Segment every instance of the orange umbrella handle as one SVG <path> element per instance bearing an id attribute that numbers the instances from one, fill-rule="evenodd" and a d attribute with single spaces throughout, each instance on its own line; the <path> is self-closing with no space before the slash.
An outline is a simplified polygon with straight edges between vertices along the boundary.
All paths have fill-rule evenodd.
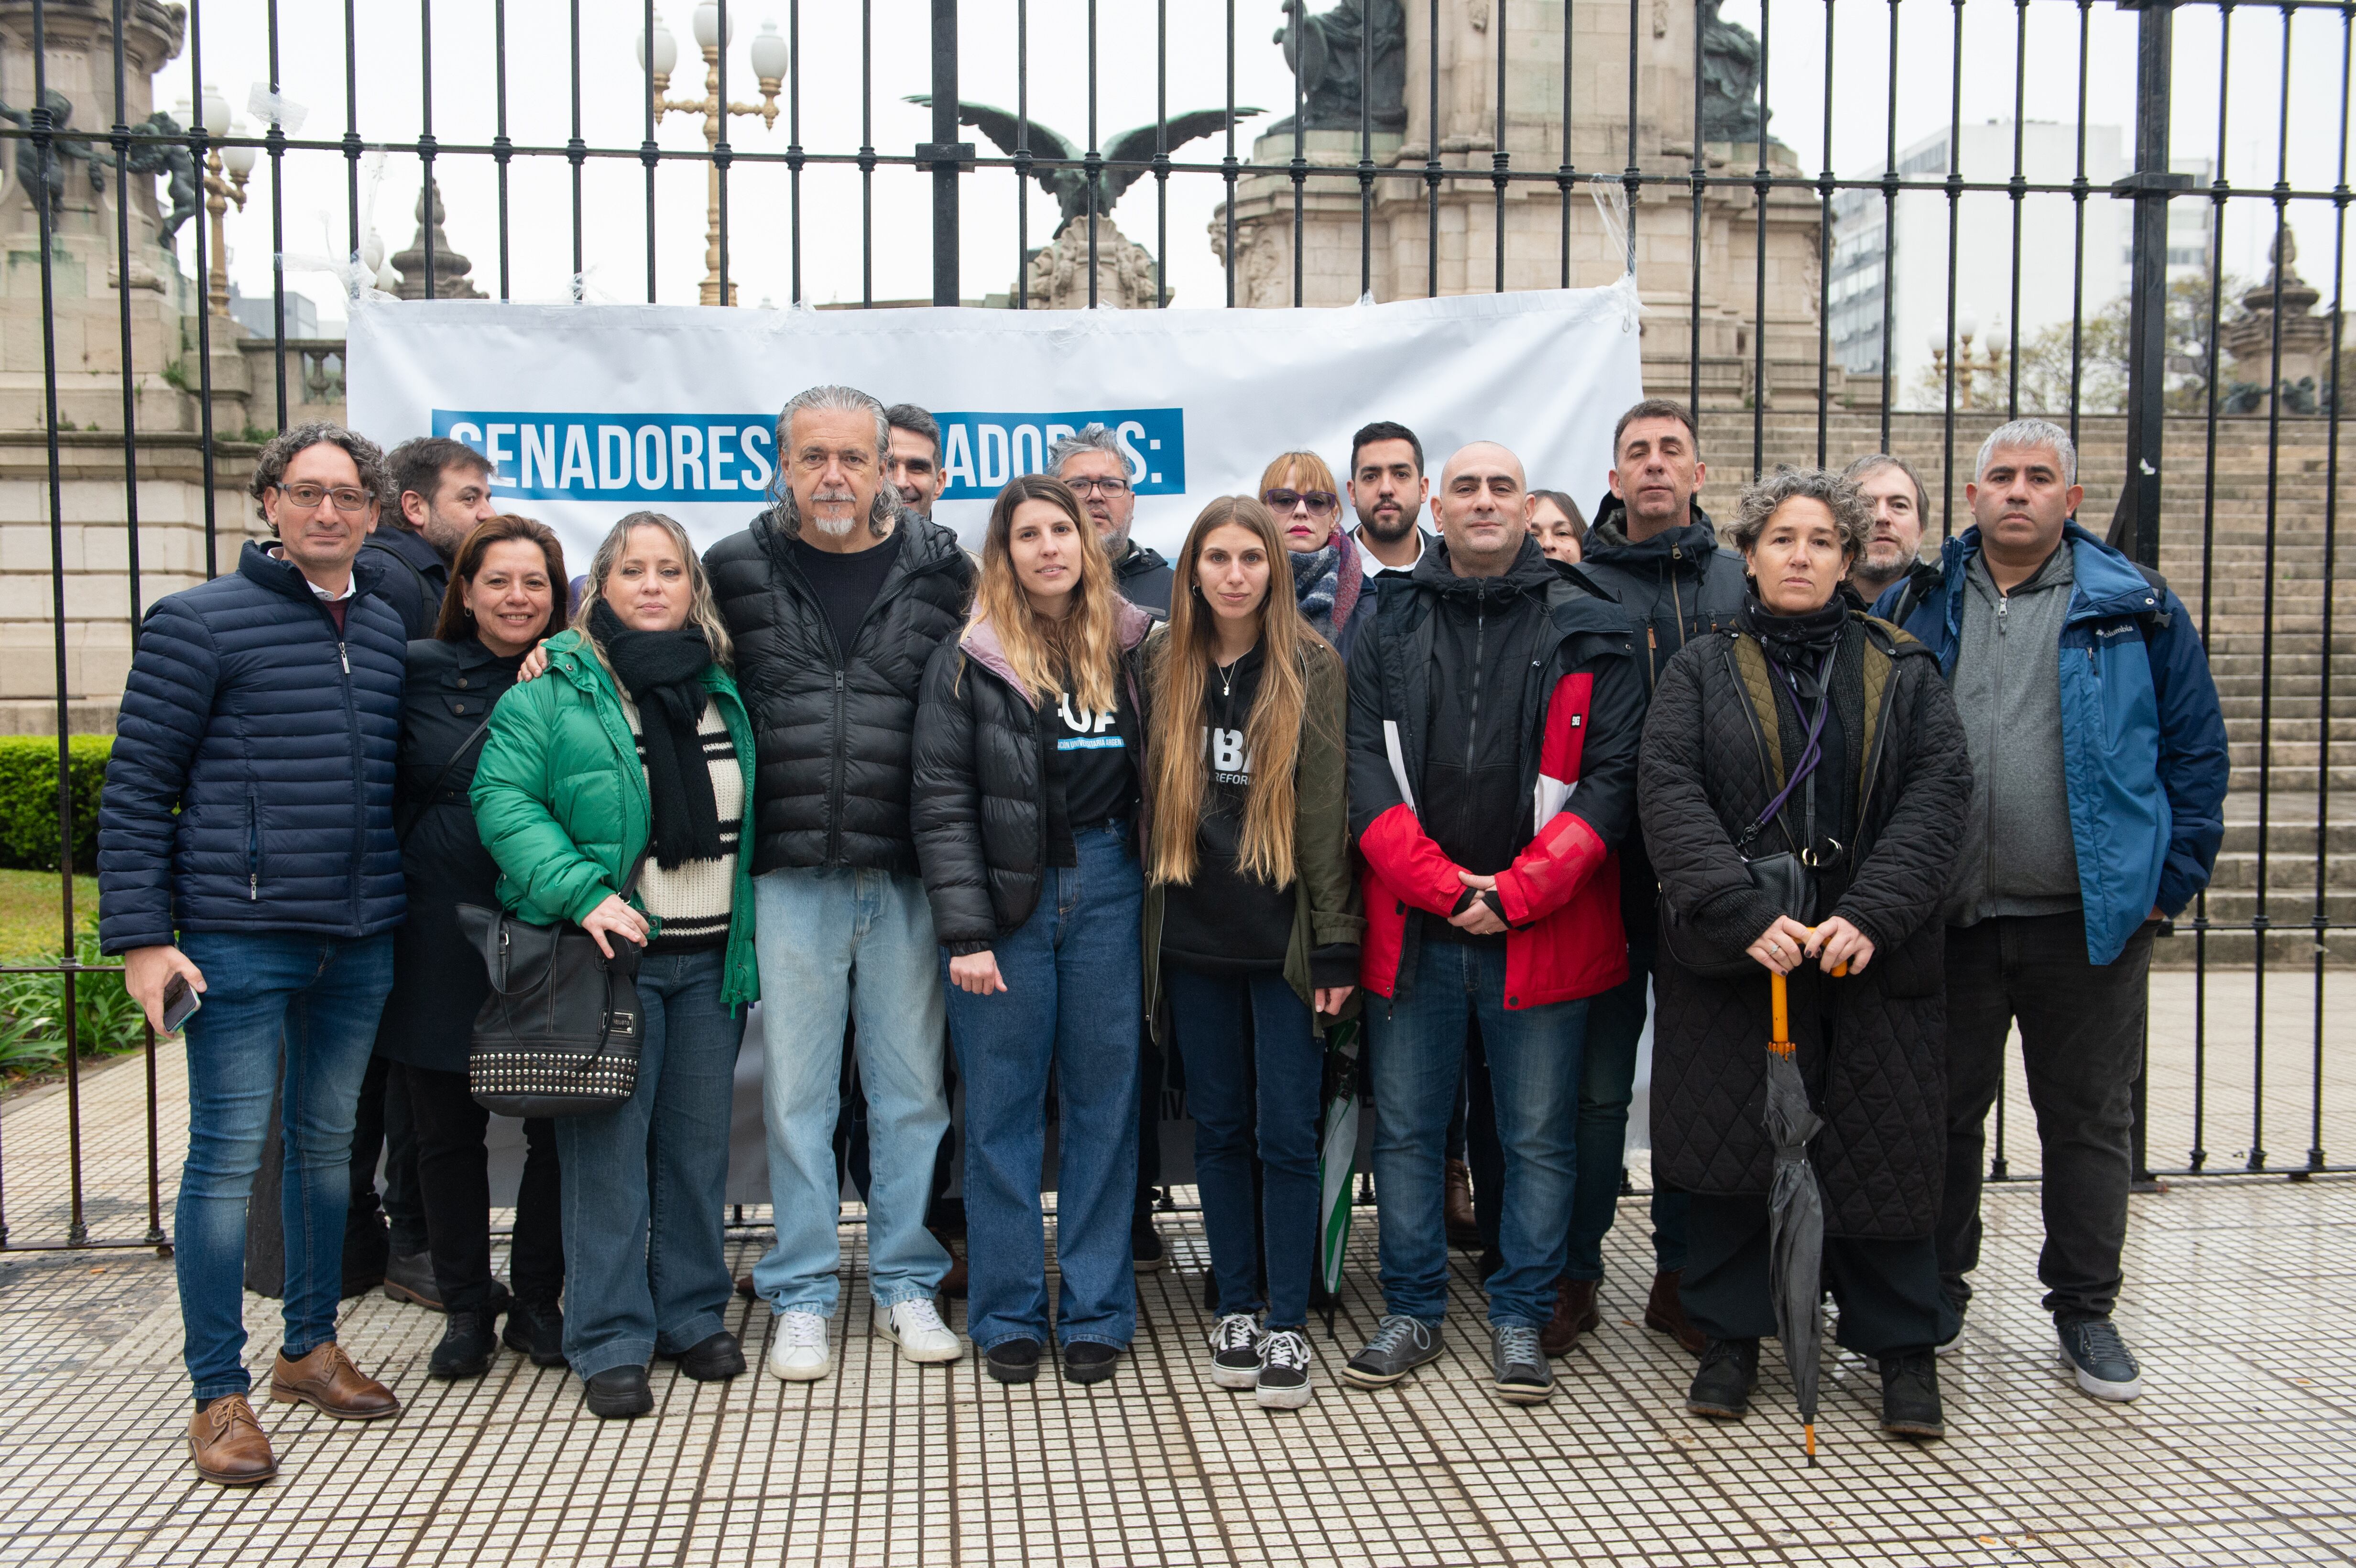
<path id="1" fill-rule="evenodd" d="M 1784 975 L 1771 973 L 1772 1034 L 1770 1050 L 1779 1055 L 1791 1056 L 1794 1051 L 1788 1023 L 1787 981 Z"/>

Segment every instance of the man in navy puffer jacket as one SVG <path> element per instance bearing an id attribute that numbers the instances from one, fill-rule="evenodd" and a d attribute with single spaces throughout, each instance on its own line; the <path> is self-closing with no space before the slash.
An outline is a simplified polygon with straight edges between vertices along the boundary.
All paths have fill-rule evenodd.
<path id="1" fill-rule="evenodd" d="M 124 956 L 126 987 L 159 1028 L 176 978 L 202 997 L 187 1026 L 191 1129 L 174 1226 L 186 1352 L 197 1405 L 187 1441 L 198 1474 L 226 1485 L 253 1484 L 274 1474 L 274 1457 L 248 1405 L 241 1290 L 247 1202 L 260 1160 L 284 1039 L 285 1293 L 284 1338 L 271 1396 L 349 1420 L 393 1416 L 400 1405 L 390 1391 L 355 1368 L 335 1341 L 354 1111 L 391 975 L 391 932 L 404 916 L 403 881 L 391 811 L 405 647 L 402 618 L 379 592 L 378 565 L 354 566 L 386 483 L 381 453 L 366 439 L 323 422 L 286 432 L 263 448 L 251 488 L 276 542 L 245 544 L 236 572 L 160 600 L 146 614 L 125 691 L 100 816 L 101 935 L 103 951 Z"/>

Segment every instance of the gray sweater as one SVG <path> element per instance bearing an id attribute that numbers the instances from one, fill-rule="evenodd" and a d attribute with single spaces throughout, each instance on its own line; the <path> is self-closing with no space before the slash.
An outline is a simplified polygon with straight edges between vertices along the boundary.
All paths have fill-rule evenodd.
<path id="1" fill-rule="evenodd" d="M 2066 542 L 2008 595 L 1997 592 L 1982 554 L 1970 557 L 1952 692 L 1965 731 L 1975 781 L 1967 827 L 1948 912 L 1949 924 L 1968 925 L 1993 915 L 2024 916 L 2068 913 L 2082 906 L 2064 770 L 2059 684 L 2059 643 L 2073 583 L 2072 551 Z"/>

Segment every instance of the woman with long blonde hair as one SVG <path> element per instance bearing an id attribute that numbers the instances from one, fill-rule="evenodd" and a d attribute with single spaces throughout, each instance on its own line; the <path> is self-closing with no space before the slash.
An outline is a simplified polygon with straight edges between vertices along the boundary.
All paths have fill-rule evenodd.
<path id="1" fill-rule="evenodd" d="M 1323 1022 L 1347 1007 L 1357 976 L 1361 921 L 1347 842 L 1344 667 L 1333 649 L 1295 610 L 1282 564 L 1291 553 L 1270 509 L 1247 496 L 1215 498 L 1195 520 L 1175 570 L 1172 621 L 1147 642 L 1148 750 L 1156 816 L 1148 845 L 1144 921 L 1149 1012 L 1166 986 L 1196 1126 L 1195 1164 L 1213 1260 L 1218 1318 L 1211 1337 L 1212 1379 L 1222 1387 L 1255 1390 L 1261 1406 L 1297 1409 L 1312 1396 L 1305 1325 L 1316 1232 Z M 1264 1236 L 1268 1290 L 1266 1325 L 1258 1319 L 1256 1281 Z M 1264 1166 L 1264 1197 L 1253 1213 L 1253 1157 Z"/>
<path id="2" fill-rule="evenodd" d="M 1141 837 L 1149 814 L 1135 653 L 1151 621 L 1115 592 L 1110 563 L 1071 489 L 1057 478 L 1020 476 L 1000 492 L 988 524 L 974 617 L 959 641 L 938 647 L 926 667 L 915 729 L 911 823 L 943 957 L 951 1037 L 965 1089 L 969 1332 L 992 1377 L 1008 1384 L 1034 1379 L 1050 1335 L 1041 1196 L 1044 1097 L 1052 1067 L 1060 1104 L 1056 1248 L 1061 1284 L 1054 1327 L 1067 1381 L 1108 1379 L 1134 1332 L 1135 1305 L 1129 1233 L 1135 1185 L 1139 1093 Z"/>

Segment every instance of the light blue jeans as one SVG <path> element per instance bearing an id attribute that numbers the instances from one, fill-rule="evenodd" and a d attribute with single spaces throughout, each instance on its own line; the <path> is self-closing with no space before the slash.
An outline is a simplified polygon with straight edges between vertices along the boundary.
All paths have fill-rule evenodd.
<path id="1" fill-rule="evenodd" d="M 756 953 L 762 983 L 765 1059 L 764 1113 L 776 1243 L 753 1270 L 756 1292 L 779 1314 L 794 1309 L 831 1317 L 840 1296 L 840 1189 L 834 1150 L 846 1022 L 855 1019 L 858 1063 L 867 1102 L 873 1179 L 868 1205 L 868 1266 L 871 1294 L 879 1310 L 937 1294 L 948 1265 L 948 1254 L 924 1226 L 935 1162 L 948 1120 L 941 1051 L 946 1023 L 933 923 L 921 880 L 876 870 L 787 869 L 755 878 Z"/>

